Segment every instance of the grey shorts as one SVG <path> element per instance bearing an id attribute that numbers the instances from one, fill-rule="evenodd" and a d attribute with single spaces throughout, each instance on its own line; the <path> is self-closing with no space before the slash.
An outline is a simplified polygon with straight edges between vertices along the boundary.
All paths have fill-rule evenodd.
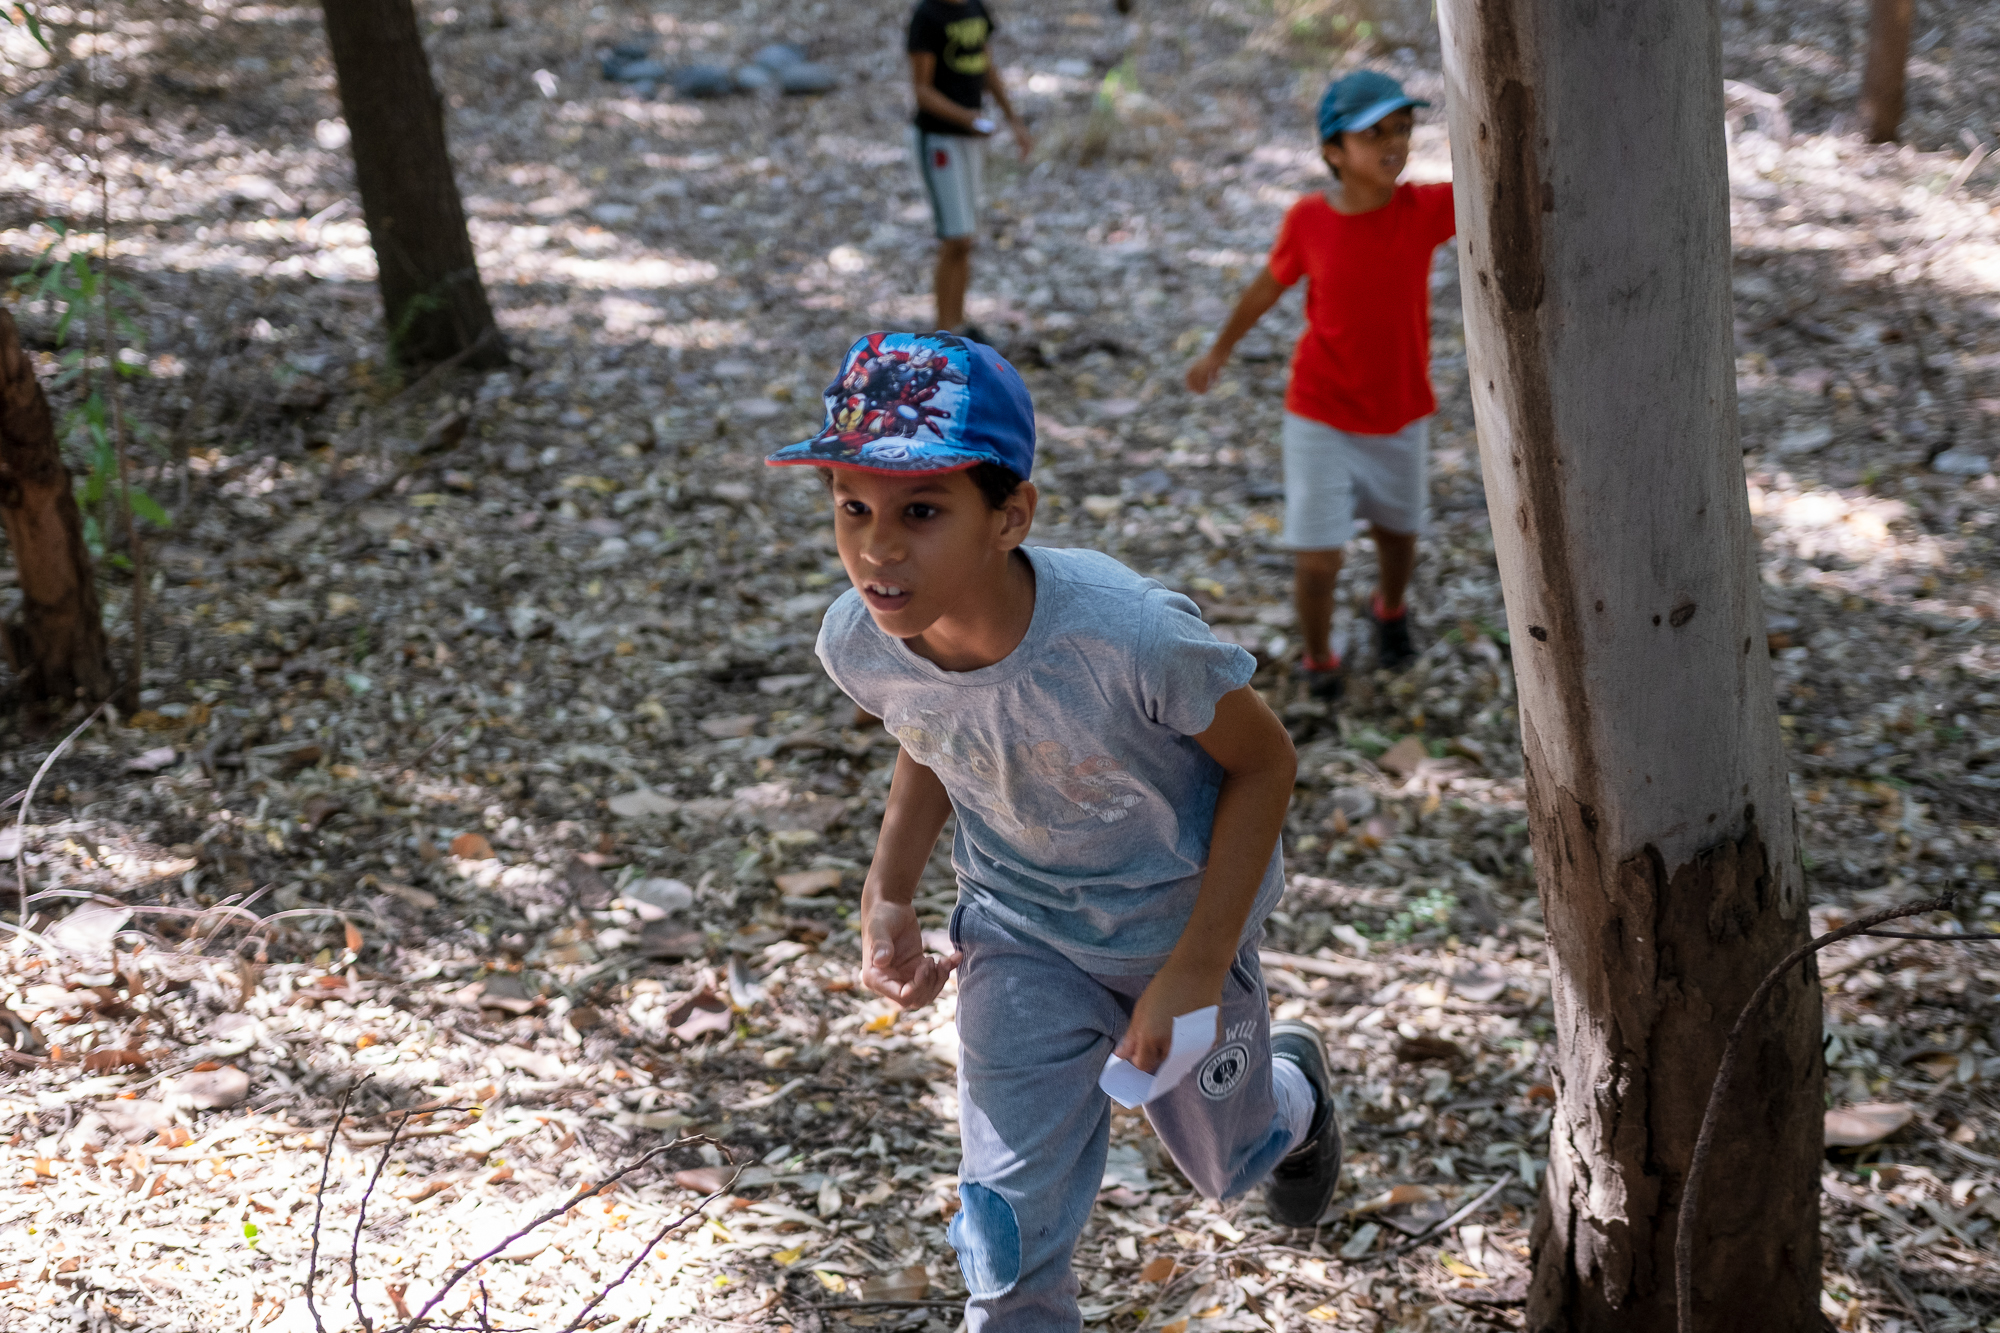
<path id="1" fill-rule="evenodd" d="M 976 229 L 983 189 L 983 140 L 977 136 L 929 133 L 911 126 L 909 136 L 914 163 L 932 209 L 937 237 L 947 239 L 971 235 Z"/>
<path id="2" fill-rule="evenodd" d="M 1283 545 L 1295 550 L 1325 550 L 1343 547 L 1354 535 L 1356 517 L 1389 532 L 1421 535 L 1428 519 L 1427 467 L 1430 417 L 1421 418 L 1391 435 L 1365 435 L 1341 431 L 1327 424 L 1287 412 L 1283 419 L 1282 438 L 1285 497 Z"/>
<path id="3" fill-rule="evenodd" d="M 947 1232 L 967 1284 L 966 1333 L 1077 1333 L 1081 1326 L 1078 1280 L 1070 1262 L 1104 1178 L 1113 1112 L 1098 1077 L 1151 977 L 1088 974 L 1050 947 L 962 903 L 952 918 L 952 939 L 963 955 L 958 974 L 957 1027 L 960 1039 L 961 1207 Z M 1268 1001 L 1259 964 L 1260 931 L 1240 949 L 1221 993 L 1221 1042 L 1185 1081 L 1145 1108 L 1156 1135 L 1191 1184 L 1210 1199 L 1234 1197 L 1264 1181 L 1293 1140 L 1277 1109 L 1270 1046 Z"/>

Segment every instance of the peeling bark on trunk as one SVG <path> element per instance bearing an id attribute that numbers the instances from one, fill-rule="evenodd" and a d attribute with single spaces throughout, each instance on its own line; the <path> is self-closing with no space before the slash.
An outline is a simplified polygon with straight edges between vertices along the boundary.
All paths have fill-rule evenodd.
<path id="1" fill-rule="evenodd" d="M 491 368 L 507 361 L 478 272 L 447 147 L 442 102 L 422 44 L 412 0 L 323 0 L 325 20 L 365 218 L 376 256 L 392 354 L 405 363 L 426 364 L 451 358 L 486 340 L 464 363 L 473 368 Z"/>
<path id="2" fill-rule="evenodd" d="M 1870 142 L 1897 143 L 1904 111 L 1907 64 L 1914 0 L 1871 0 L 1869 30 L 1860 108 Z"/>
<path id="3" fill-rule="evenodd" d="M 1552 10 L 1520 0 L 1447 0 L 1441 5 L 1472 386 L 1484 472 L 1518 673 L 1531 828 L 1552 964 L 1557 1102 L 1534 1248 L 1528 1327 L 1541 1333 L 1668 1333 L 1673 1327 L 1675 1214 L 1708 1090 L 1728 1027 L 1765 973 L 1807 937 L 1806 903 L 1765 640 L 1760 584 L 1737 435 L 1719 29 L 1715 7 L 1618 1 Z M 1799 1333 L 1819 1329 L 1820 1013 L 1816 977 L 1801 971 L 1777 989 L 1709 1162 L 1694 1277 L 1699 1328 Z"/>
<path id="4" fill-rule="evenodd" d="M 0 642 L 22 698 L 29 701 L 85 699 L 94 702 L 106 697 L 112 688 L 100 607 L 70 475 L 61 458 L 48 405 L 10 313 L 0 307 L 0 514 L 24 599 L 20 620 L 0 626 Z"/>

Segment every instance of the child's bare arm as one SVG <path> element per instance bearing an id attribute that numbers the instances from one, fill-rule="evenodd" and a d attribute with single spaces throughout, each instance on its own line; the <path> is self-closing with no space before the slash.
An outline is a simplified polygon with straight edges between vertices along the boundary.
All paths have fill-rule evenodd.
<path id="1" fill-rule="evenodd" d="M 879 837 L 862 893 L 862 983 L 905 1009 L 921 1007 L 934 999 L 959 959 L 956 953 L 946 957 L 926 957 L 911 899 L 951 808 L 946 789 L 931 770 L 901 751 L 897 759 Z"/>
<path id="2" fill-rule="evenodd" d="M 1238 342 L 1279 299 L 1284 291 L 1266 266 L 1242 292 L 1224 327 L 1207 352 L 1189 367 L 1185 379 L 1188 388 L 1199 395 L 1209 389 Z"/>
<path id="3" fill-rule="evenodd" d="M 1209 728 L 1194 738 L 1226 771 L 1215 810 L 1206 871 L 1190 918 L 1165 966 L 1156 974 L 1136 1004 L 1129 1028 L 1115 1053 L 1150 1073 L 1164 1059 L 1171 1043 L 1173 1018 L 1220 1002 L 1224 982 L 1283 825 L 1296 777 L 1296 755 L 1285 727 L 1253 690 L 1245 685 L 1222 696 Z"/>
<path id="4" fill-rule="evenodd" d="M 990 61 L 985 78 L 985 87 L 994 97 L 996 103 L 1009 125 L 1022 160 L 1026 161 L 1032 152 L 1033 142 L 1025 123 L 1017 113 L 1007 94 L 997 60 Z"/>

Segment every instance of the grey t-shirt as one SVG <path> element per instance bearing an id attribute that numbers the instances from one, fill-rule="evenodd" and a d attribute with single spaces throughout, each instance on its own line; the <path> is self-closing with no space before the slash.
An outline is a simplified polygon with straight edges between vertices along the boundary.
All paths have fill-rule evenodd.
<path id="1" fill-rule="evenodd" d="M 934 771 L 950 795 L 956 818 L 954 860 L 962 895 L 1004 922 L 1050 945 L 1086 971 L 1109 975 L 1147 974 L 1163 964 L 1189 918 L 1205 867 L 1223 770 L 1192 738 L 1210 726 L 1219 698 L 1250 681 L 1255 661 L 1243 648 L 1216 640 L 1191 601 L 1096 551 L 1023 547 L 1036 577 L 1036 601 L 1028 632 L 1008 658 L 977 671 L 947 672 L 879 629 L 852 589 L 834 603 L 824 620 L 816 650 L 832 679 L 857 703 L 878 716 L 911 756 Z M 1275 848 L 1243 936 L 1248 940 L 1275 905 L 1283 888 L 1282 854 Z"/>

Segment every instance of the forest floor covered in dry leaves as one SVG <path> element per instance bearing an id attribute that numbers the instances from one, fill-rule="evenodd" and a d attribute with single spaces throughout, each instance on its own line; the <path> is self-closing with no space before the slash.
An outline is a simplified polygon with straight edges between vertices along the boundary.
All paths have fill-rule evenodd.
<path id="1" fill-rule="evenodd" d="M 814 478 L 760 468 L 760 455 L 817 427 L 820 387 L 853 336 L 928 320 L 928 217 L 903 153 L 902 4 L 423 5 L 482 271 L 518 365 L 402 383 L 390 371 L 317 9 L 169 1 L 111 10 L 101 35 L 58 23 L 60 59 L 0 28 L 9 112 L 0 128 L 0 261 L 22 272 L 64 219 L 95 245 L 94 123 L 104 130 L 115 261 L 152 375 L 126 391 L 146 487 L 175 517 L 146 543 L 148 666 L 141 712 L 99 718 L 17 799 L 81 717 L 0 720 L 0 870 L 34 898 L 0 960 L 0 1323 L 11 1329 L 312 1329 L 307 1280 L 327 1329 L 413 1317 L 454 1269 L 499 1247 L 438 1306 L 456 1325 L 558 1330 L 667 1229 L 590 1326 L 951 1330 L 961 1279 L 944 1237 L 957 1171 L 951 1001 L 904 1016 L 856 989 L 852 913 L 895 751 L 828 683 L 810 652 L 818 616 L 844 584 Z M 1336 1053 L 1351 1154 L 1341 1198 L 1315 1233 L 1274 1229 L 1255 1198 L 1214 1206 L 1193 1196 L 1137 1115 L 1118 1115 L 1104 1195 L 1077 1258 L 1090 1326 L 1118 1330 L 1517 1328 L 1528 1223 L 1546 1150 L 1548 990 L 1526 832 L 1509 650 L 1470 418 L 1454 259 L 1436 271 L 1435 521 L 1413 594 L 1424 657 L 1390 678 L 1340 613 L 1362 671 L 1338 716 L 1300 695 L 1278 526 L 1277 420 L 1298 299 L 1288 299 L 1207 399 L 1186 396 L 1178 374 L 1260 261 L 1286 203 L 1319 183 L 1308 113 L 1334 62 L 1312 5 L 1150 4 L 1129 24 L 1104 0 L 1001 4 L 1003 65 L 1042 142 L 1027 165 L 996 149 L 971 313 L 1025 372 L 1040 414 L 1041 541 L 1099 547 L 1197 598 L 1220 632 L 1252 649 L 1303 758 L 1267 972 L 1276 1013 L 1317 1021 Z M 2000 168 L 2000 26 L 1970 7 L 1919 2 L 1909 148 L 1866 147 L 1852 131 L 1859 11 L 1815 1 L 1730 7 L 1728 53 L 1744 448 L 1816 924 L 1953 886 L 1971 925 L 2000 915 L 2000 494 L 1987 464 L 2000 414 Z M 1843 1331 L 2000 1329 L 2000 961 L 1990 949 L 1874 941 L 1824 955 L 1833 1135 L 1825 1176 L 1826 1312 Z M 643 101 L 597 75 L 597 52 L 638 34 L 670 65 L 796 40 L 842 78 L 826 97 Z M 1369 57 L 1438 98 L 1435 36 Z M 680 1134 L 700 1134 L 533 1232 L 526 1223 Z M 1413 179 L 1450 173 L 1441 112 L 1420 125 Z M 55 309 L 14 306 L 53 379 Z M 107 616 L 125 647 L 132 580 L 106 570 Z M 955 892 L 941 853 L 921 903 L 941 928 Z M 1090 118 L 1105 72 L 1131 59 L 1105 114 Z"/>

